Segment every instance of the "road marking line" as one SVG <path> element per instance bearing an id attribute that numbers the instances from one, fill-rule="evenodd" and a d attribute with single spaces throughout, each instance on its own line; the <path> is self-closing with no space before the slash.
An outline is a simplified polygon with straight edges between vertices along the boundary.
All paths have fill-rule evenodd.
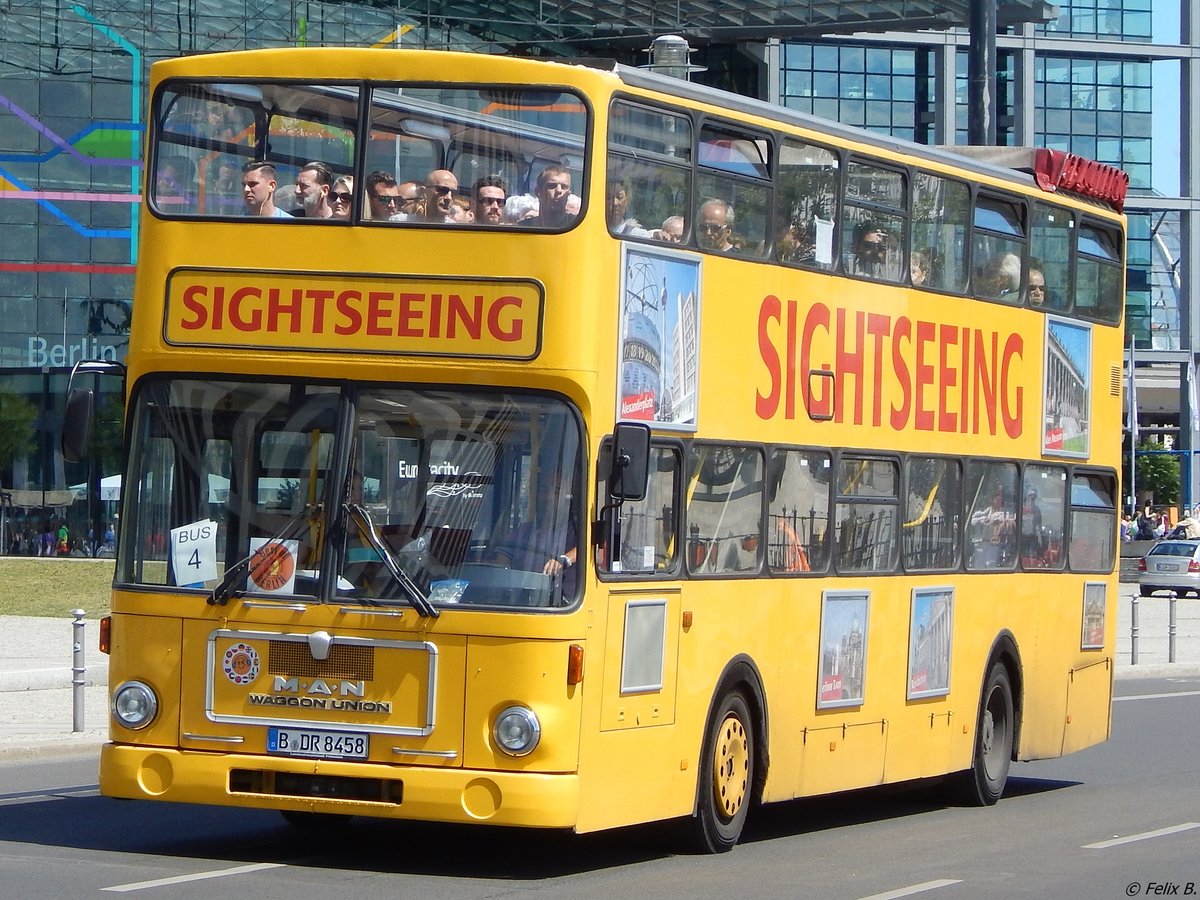
<path id="1" fill-rule="evenodd" d="M 952 885 L 963 883 L 958 879 L 940 879 L 893 890 L 864 897 L 859 900 L 894 900 Z"/>
<path id="2" fill-rule="evenodd" d="M 1114 839 L 1083 845 L 1083 849 L 1105 849 L 1115 846 L 1159 837 L 1193 829 L 1200 828 L 1200 823 L 1194 822 L 1189 822 L 1178 825 L 1156 830 Z"/>
<path id="3" fill-rule="evenodd" d="M 87 790 L 79 789 L 56 792 L 31 793 L 18 796 L 0 797 L 0 806 L 16 805 L 71 799 L 78 799 L 90 797 L 99 797 L 98 789 Z"/>
<path id="4" fill-rule="evenodd" d="M 1179 697 L 1187 697 L 1200 696 L 1200 691 L 1183 691 L 1179 692 L 1170 692 L 1154 694 L 1113 697 L 1113 702 L 1129 700 L 1140 700 L 1161 699 Z"/>
<path id="5" fill-rule="evenodd" d="M 165 878 L 142 882 L 103 888 L 101 890 L 111 892 L 128 892 L 157 887 L 215 878 L 248 873 L 268 869 L 284 867 L 284 864 L 262 863 L 240 866 L 226 869 Z"/>

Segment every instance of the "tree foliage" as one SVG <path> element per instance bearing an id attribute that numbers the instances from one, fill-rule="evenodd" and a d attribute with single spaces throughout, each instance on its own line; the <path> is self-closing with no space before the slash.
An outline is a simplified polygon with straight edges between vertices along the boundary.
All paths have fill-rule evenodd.
<path id="1" fill-rule="evenodd" d="M 37 417 L 37 408 L 29 399 L 6 388 L 0 387 L 0 475 L 8 472 L 16 461 L 32 453 L 36 446 L 36 437 L 35 424 Z"/>
<path id="2" fill-rule="evenodd" d="M 1152 500 L 1155 506 L 1175 505 L 1179 503 L 1181 490 L 1180 457 L 1166 450 L 1161 444 L 1154 442 L 1143 442 L 1138 445 L 1136 455 L 1136 475 L 1137 507 L 1140 508 L 1145 500 Z M 1123 463 L 1123 474 L 1127 487 L 1129 483 L 1129 457 L 1126 453 Z"/>

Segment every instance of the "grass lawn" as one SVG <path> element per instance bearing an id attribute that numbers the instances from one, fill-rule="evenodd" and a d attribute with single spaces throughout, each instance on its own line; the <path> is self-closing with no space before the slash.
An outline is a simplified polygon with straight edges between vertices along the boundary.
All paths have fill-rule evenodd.
<path id="1" fill-rule="evenodd" d="M 109 613 L 111 584 L 116 562 L 111 559 L 94 560 L 70 558 L 0 557 L 0 615 L 68 617 L 76 607 L 84 610 L 90 620 Z"/>

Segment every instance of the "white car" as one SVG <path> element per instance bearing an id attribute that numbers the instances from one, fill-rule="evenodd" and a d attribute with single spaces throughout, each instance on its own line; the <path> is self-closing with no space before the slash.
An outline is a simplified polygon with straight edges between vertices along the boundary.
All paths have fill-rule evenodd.
<path id="1" fill-rule="evenodd" d="M 1156 543 L 1139 563 L 1139 583 L 1141 596 L 1150 596 L 1156 591 L 1170 591 L 1179 596 L 1191 592 L 1200 596 L 1200 540 L 1167 539 Z"/>

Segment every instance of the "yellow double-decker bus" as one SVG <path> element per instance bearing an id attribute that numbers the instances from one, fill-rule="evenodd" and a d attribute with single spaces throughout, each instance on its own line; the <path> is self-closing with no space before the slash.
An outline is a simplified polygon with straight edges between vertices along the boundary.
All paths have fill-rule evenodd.
<path id="1" fill-rule="evenodd" d="M 76 371 L 66 438 L 72 457 L 86 444 L 90 378 L 126 376 L 128 457 L 110 623 L 111 730 L 100 761 L 105 796 L 278 809 L 291 821 L 353 815 L 590 831 L 666 818 L 689 819 L 699 848 L 721 852 L 736 844 L 751 804 L 944 775 L 973 804 L 999 799 L 1012 761 L 1059 756 L 1107 739 L 1111 720 L 1125 176 L 1063 152 L 1015 151 L 997 161 L 907 144 L 639 70 L 419 51 L 292 49 L 180 58 L 153 66 L 146 195 L 127 370 L 92 362 Z"/>

